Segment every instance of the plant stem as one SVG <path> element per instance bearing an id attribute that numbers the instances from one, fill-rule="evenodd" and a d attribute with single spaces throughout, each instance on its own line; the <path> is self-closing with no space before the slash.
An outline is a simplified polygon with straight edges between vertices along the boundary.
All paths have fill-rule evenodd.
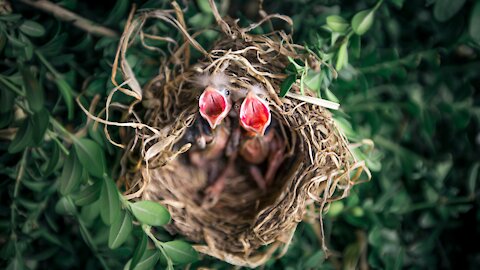
<path id="1" fill-rule="evenodd" d="M 22 90 L 18 88 L 13 84 L 7 80 L 5 76 L 0 75 L 0 82 L 4 84 L 5 85 L 7 89 L 9 89 L 16 94 L 23 97 L 25 96 L 25 94 Z"/>
<path id="2" fill-rule="evenodd" d="M 51 116 L 49 121 L 53 126 L 56 129 L 66 136 L 66 137 L 72 141 L 73 141 L 77 138 L 76 137 L 62 126 L 55 118 L 52 117 Z"/>
<path id="3" fill-rule="evenodd" d="M 60 148 L 65 155 L 69 155 L 69 152 L 62 143 L 57 137 L 58 135 L 54 132 L 48 129 L 47 132 L 55 142 Z"/>
<path id="4" fill-rule="evenodd" d="M 173 263 L 166 253 L 162 245 L 162 242 L 157 239 L 151 232 L 151 226 L 146 225 L 142 224 L 141 227 L 144 232 L 152 241 L 157 249 L 159 249 L 163 256 L 166 258 L 168 266 L 169 269 L 173 269 Z"/>
<path id="5" fill-rule="evenodd" d="M 14 189 L 13 193 L 12 202 L 10 206 L 11 214 L 10 221 L 11 225 L 11 233 L 10 238 L 14 241 L 15 249 L 17 249 L 17 243 L 16 238 L 17 240 L 16 229 L 16 213 L 17 207 L 16 202 L 18 195 L 19 190 L 21 181 L 23 177 L 25 170 L 25 166 L 28 152 L 29 148 L 26 148 L 23 152 L 22 157 L 19 163 L 18 168 L 17 175 L 15 181 Z"/>
<path id="6" fill-rule="evenodd" d="M 74 215 L 79 224 L 81 230 L 85 236 L 84 239 L 87 243 L 87 244 L 92 250 L 95 256 L 99 261 L 104 269 L 110 269 L 104 259 L 98 251 L 98 247 L 96 245 L 93 241 L 89 231 L 88 231 L 87 227 L 83 221 L 76 208 L 75 206 L 74 208 Z"/>
<path id="7" fill-rule="evenodd" d="M 85 31 L 94 35 L 100 36 L 113 37 L 117 37 L 118 35 L 115 31 L 100 25 L 80 16 L 56 4 L 46 0 L 40 0 L 36 1 L 28 0 L 20 0 L 20 2 L 43 11 L 51 14 L 61 20 L 65 21 L 70 22 L 75 26 Z"/>

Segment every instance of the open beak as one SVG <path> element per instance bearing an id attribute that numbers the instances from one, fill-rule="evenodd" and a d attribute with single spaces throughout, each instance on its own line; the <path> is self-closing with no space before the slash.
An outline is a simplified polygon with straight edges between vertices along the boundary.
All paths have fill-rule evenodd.
<path id="1" fill-rule="evenodd" d="M 208 86 L 201 95 L 199 99 L 199 110 L 202 117 L 207 120 L 211 128 L 214 129 L 226 117 L 229 112 L 231 108 L 231 102 L 224 93 L 212 87 Z"/>
<path id="2" fill-rule="evenodd" d="M 263 100 L 258 97 L 255 93 L 249 92 L 246 97 L 242 103 L 240 110 L 240 123 L 244 129 L 257 135 L 263 136 L 265 133 L 265 131 L 271 122 L 271 113 L 267 103 Z"/>

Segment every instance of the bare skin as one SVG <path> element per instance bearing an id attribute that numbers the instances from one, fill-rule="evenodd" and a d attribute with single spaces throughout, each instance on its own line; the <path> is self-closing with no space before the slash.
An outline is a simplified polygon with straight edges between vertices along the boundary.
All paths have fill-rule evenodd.
<path id="1" fill-rule="evenodd" d="M 246 134 L 240 147 L 240 156 L 245 160 L 250 163 L 249 168 L 249 172 L 261 190 L 265 190 L 271 185 L 278 170 L 285 158 L 285 150 L 280 139 L 273 129 L 264 136 L 256 136 L 250 137 Z M 266 172 L 262 175 L 261 171 L 258 166 L 265 162 L 267 162 Z"/>
<path id="2" fill-rule="evenodd" d="M 241 132 L 240 128 L 237 126 L 233 128 L 229 137 L 229 140 L 225 147 L 225 155 L 227 159 L 227 163 L 223 170 L 219 172 L 218 177 L 215 178 L 210 186 L 206 188 L 205 193 L 204 201 L 202 205 L 203 207 L 207 208 L 211 207 L 215 205 L 224 189 L 228 176 L 235 172 L 235 164 L 237 159 L 238 153 L 238 146 L 240 139 Z M 233 120 L 228 123 L 233 126 Z M 231 115 L 235 116 L 235 112 L 232 112 Z"/>

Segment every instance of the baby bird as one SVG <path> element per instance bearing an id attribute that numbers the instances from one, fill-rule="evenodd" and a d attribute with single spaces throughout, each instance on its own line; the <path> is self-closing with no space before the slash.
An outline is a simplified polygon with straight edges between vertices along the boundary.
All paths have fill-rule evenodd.
<path id="1" fill-rule="evenodd" d="M 232 107 L 232 101 L 229 88 L 228 77 L 223 73 L 219 73 L 212 75 L 205 75 L 199 78 L 199 84 L 205 88 L 199 99 L 199 111 L 201 118 L 196 120 L 198 124 L 196 127 L 199 132 L 195 141 L 197 146 L 200 151 L 192 151 L 190 154 L 190 162 L 198 168 L 205 171 L 208 179 L 209 185 L 205 191 L 204 206 L 209 207 L 215 204 L 224 186 L 226 175 L 233 167 L 233 159 L 228 159 L 225 163 L 225 149 L 229 141 L 230 133 L 231 120 L 227 117 Z M 201 125 L 205 120 L 209 126 Z"/>
<path id="2" fill-rule="evenodd" d="M 199 83 L 205 87 L 204 91 L 199 98 L 199 111 L 201 115 L 209 124 L 212 130 L 216 128 L 228 114 L 232 106 L 232 100 L 231 100 L 228 82 L 228 77 L 223 73 L 218 73 L 213 75 L 205 75 L 199 78 Z"/>
<path id="3" fill-rule="evenodd" d="M 201 117 L 196 120 L 193 128 L 196 134 L 194 142 L 198 151 L 190 153 L 190 158 L 191 162 L 198 167 L 203 167 L 211 161 L 218 159 L 222 156 L 229 137 L 229 129 L 225 123 L 224 119 L 229 113 L 232 106 L 228 82 L 228 77 L 223 73 L 205 74 L 198 78 L 198 84 L 205 88 L 200 97 L 198 102 L 199 108 L 199 112 Z"/>
<path id="4" fill-rule="evenodd" d="M 262 94 L 262 89 L 258 87 L 253 87 L 248 93 L 241 105 L 239 116 L 240 124 L 244 131 L 240 145 L 239 153 L 242 158 L 249 163 L 249 172 L 257 183 L 260 188 L 264 190 L 271 184 L 277 171 L 284 159 L 284 146 L 273 128 L 266 130 L 272 122 L 271 111 L 266 101 L 259 96 Z M 258 166 L 267 161 L 266 173 L 262 175 Z"/>

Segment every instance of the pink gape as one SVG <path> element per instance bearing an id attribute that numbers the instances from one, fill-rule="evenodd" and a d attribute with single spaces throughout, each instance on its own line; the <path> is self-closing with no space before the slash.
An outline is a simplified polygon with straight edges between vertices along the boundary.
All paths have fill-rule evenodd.
<path id="1" fill-rule="evenodd" d="M 249 92 L 246 97 L 241 106 L 240 111 L 240 123 L 244 129 L 253 135 L 263 136 L 267 128 L 271 122 L 271 113 L 269 108 L 265 101 L 260 98 L 253 92 Z"/>
<path id="2" fill-rule="evenodd" d="M 231 108 L 231 103 L 228 99 L 226 95 L 222 92 L 212 87 L 208 86 L 202 94 L 199 99 L 199 110 L 202 117 L 207 120 L 211 128 L 215 129 L 218 124 L 227 116 Z"/>

